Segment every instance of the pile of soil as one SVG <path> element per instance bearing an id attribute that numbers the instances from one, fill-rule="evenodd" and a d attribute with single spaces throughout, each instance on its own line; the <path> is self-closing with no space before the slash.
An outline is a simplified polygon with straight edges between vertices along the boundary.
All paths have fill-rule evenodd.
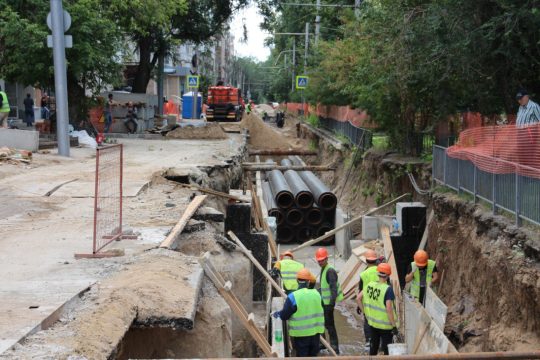
<path id="1" fill-rule="evenodd" d="M 227 135 L 220 126 L 216 123 L 207 123 L 206 126 L 196 127 L 192 126 L 180 127 L 167 133 L 167 137 L 175 139 L 217 139 L 228 139 Z"/>
<path id="2" fill-rule="evenodd" d="M 240 122 L 240 126 L 249 130 L 250 137 L 249 142 L 251 148 L 258 149 L 279 149 L 283 150 L 296 147 L 290 143 L 287 138 L 266 124 L 257 116 L 253 114 L 249 114 L 244 116 L 242 121 Z"/>

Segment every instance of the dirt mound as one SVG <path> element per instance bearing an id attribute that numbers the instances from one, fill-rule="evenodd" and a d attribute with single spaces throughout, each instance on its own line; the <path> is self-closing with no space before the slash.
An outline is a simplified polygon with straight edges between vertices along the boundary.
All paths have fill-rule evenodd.
<path id="1" fill-rule="evenodd" d="M 275 111 L 273 107 L 272 109 L 272 106 L 265 104 L 260 104 L 255 107 L 255 110 L 261 117 L 265 111 L 269 117 L 270 115 L 271 117 L 275 116 Z"/>
<path id="2" fill-rule="evenodd" d="M 180 127 L 167 133 L 167 137 L 175 139 L 228 139 L 227 135 L 220 126 L 216 123 L 207 123 L 206 126 L 196 127 L 192 126 Z"/>
<path id="3" fill-rule="evenodd" d="M 250 137 L 249 142 L 252 148 L 261 149 L 288 149 L 298 147 L 289 143 L 288 139 L 272 128 L 264 123 L 260 118 L 252 114 L 244 116 L 242 121 L 240 122 L 240 126 L 249 130 Z"/>

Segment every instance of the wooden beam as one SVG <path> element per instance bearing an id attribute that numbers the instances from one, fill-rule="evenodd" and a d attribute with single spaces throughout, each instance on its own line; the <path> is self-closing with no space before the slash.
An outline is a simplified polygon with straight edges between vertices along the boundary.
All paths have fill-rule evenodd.
<path id="1" fill-rule="evenodd" d="M 288 251 L 295 252 L 304 248 L 318 243 L 334 235 L 341 230 L 361 220 L 364 216 L 368 216 L 401 200 L 410 195 L 411 194 L 406 193 L 376 208 L 372 209 L 357 217 L 341 225 L 319 237 L 315 239 L 310 240 L 295 248 Z"/>
<path id="2" fill-rule="evenodd" d="M 193 199 L 184 212 L 178 222 L 171 231 L 164 241 L 160 244 L 160 248 L 170 248 L 173 244 L 176 238 L 183 230 L 189 220 L 205 200 L 207 196 L 205 195 L 198 195 Z"/>
<path id="3" fill-rule="evenodd" d="M 428 235 L 429 234 L 428 231 L 429 226 L 434 217 L 434 212 L 432 209 L 429 214 L 426 222 L 426 226 L 420 243 L 418 249 L 420 250 L 424 250 L 427 243 Z"/>
<path id="4" fill-rule="evenodd" d="M 335 171 L 335 167 L 333 167 L 326 165 L 318 165 L 296 166 L 286 166 L 267 164 L 248 163 L 244 163 L 242 166 L 244 171 L 266 171 L 277 170 L 284 171 L 288 170 L 303 171 Z"/>
<path id="5" fill-rule="evenodd" d="M 235 234 L 231 231 L 229 231 L 228 234 L 238 246 L 243 253 L 250 259 L 253 264 L 261 273 L 271 284 L 274 289 L 279 293 L 281 297 L 286 298 L 287 296 L 283 289 L 278 285 L 275 281 L 253 256 L 251 253 L 244 245 Z M 322 335 L 320 341 L 329 351 L 333 356 L 337 356 L 337 355 L 330 345 Z"/>
<path id="6" fill-rule="evenodd" d="M 284 156 L 292 155 L 313 156 L 317 156 L 319 152 L 308 150 L 295 150 L 291 149 L 287 150 L 275 149 L 270 149 L 266 150 L 249 150 L 249 154 L 250 156 L 261 155 L 265 155 L 265 156 L 269 155 Z"/>
<path id="7" fill-rule="evenodd" d="M 179 186 L 190 189 L 195 190 L 212 195 L 213 195 L 245 203 L 249 203 L 249 201 L 233 195 L 228 194 L 215 190 L 207 188 L 202 187 L 194 184 L 189 184 L 177 183 Z"/>
<path id="8" fill-rule="evenodd" d="M 199 261 L 205 272 L 212 281 L 222 296 L 247 330 L 267 357 L 275 357 L 276 355 L 272 350 L 270 345 L 264 336 L 255 325 L 253 319 L 254 318 L 253 314 L 248 314 L 242 304 L 235 295 L 231 291 L 226 289 L 226 283 L 223 278 L 210 262 L 210 254 L 206 253 Z"/>

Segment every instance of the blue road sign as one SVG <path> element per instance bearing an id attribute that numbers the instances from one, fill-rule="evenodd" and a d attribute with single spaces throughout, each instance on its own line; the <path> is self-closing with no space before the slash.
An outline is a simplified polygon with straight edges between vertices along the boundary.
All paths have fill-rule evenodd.
<path id="1" fill-rule="evenodd" d="M 309 77 L 305 76 L 296 76 L 296 89 L 303 89 L 307 88 L 308 84 Z"/>
<path id="2" fill-rule="evenodd" d="M 191 88 L 195 88 L 199 87 L 199 76 L 197 75 L 188 75 L 187 78 L 187 86 Z"/>

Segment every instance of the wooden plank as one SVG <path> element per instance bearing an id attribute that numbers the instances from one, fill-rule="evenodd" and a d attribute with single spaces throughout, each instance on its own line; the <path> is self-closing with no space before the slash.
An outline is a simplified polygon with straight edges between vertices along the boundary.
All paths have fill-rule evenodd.
<path id="1" fill-rule="evenodd" d="M 271 149 L 267 150 L 249 150 L 249 154 L 250 156 L 257 155 L 265 155 L 263 156 L 274 155 L 285 156 L 292 155 L 315 156 L 319 155 L 317 151 L 305 150 L 294 150 L 290 149 L 288 150 L 274 149 Z"/>
<path id="2" fill-rule="evenodd" d="M 357 217 L 328 232 L 321 236 L 315 239 L 310 240 L 295 248 L 290 250 L 291 252 L 295 252 L 306 247 L 311 246 L 320 242 L 334 235 L 338 232 L 347 227 L 361 220 L 364 216 L 368 216 L 401 200 L 406 197 L 410 196 L 410 194 L 406 193 L 376 208 L 372 209 Z"/>
<path id="3" fill-rule="evenodd" d="M 425 229 L 420 243 L 418 249 L 420 250 L 424 250 L 427 243 L 428 236 L 428 232 L 429 226 L 434 217 L 434 210 L 431 210 L 428 216 Z"/>
<path id="4" fill-rule="evenodd" d="M 184 212 L 182 216 L 178 222 L 166 238 L 160 245 L 160 248 L 170 248 L 174 243 L 176 238 L 182 231 L 190 219 L 201 205 L 207 197 L 207 195 L 198 195 L 193 199 Z"/>
<path id="5" fill-rule="evenodd" d="M 177 185 L 186 188 L 199 191 L 205 193 L 221 197 L 240 202 L 249 203 L 249 200 L 243 199 L 239 197 L 221 192 L 219 191 L 207 188 L 201 187 L 197 185 L 193 184 L 189 184 L 177 183 Z"/>
<path id="6" fill-rule="evenodd" d="M 444 331 L 446 319 L 448 308 L 444 303 L 435 293 L 430 286 L 426 287 L 425 304 L 425 308 L 427 312 L 432 318 L 439 328 Z"/>
<path id="7" fill-rule="evenodd" d="M 250 259 L 253 264 L 261 273 L 271 284 L 274 288 L 279 293 L 281 297 L 286 298 L 287 296 L 283 289 L 281 288 L 253 256 L 251 253 L 231 230 L 228 234 L 238 246 L 243 253 Z M 337 356 L 337 355 L 330 345 L 322 335 L 321 338 L 321 342 L 333 356 Z"/>
<path id="8" fill-rule="evenodd" d="M 275 356 L 269 344 L 264 336 L 254 324 L 254 314 L 248 314 L 238 299 L 232 292 L 225 289 L 225 283 L 219 273 L 213 267 L 209 259 L 210 254 L 206 253 L 199 261 L 205 272 L 213 282 L 222 296 L 247 330 L 267 357 L 271 357 Z"/>
<path id="9" fill-rule="evenodd" d="M 360 265 L 356 270 L 355 272 L 351 274 L 351 280 L 348 282 L 346 287 L 344 291 L 348 292 L 352 291 L 353 292 L 357 289 L 360 281 L 360 274 L 367 268 L 367 264 L 363 263 L 360 263 Z"/>

